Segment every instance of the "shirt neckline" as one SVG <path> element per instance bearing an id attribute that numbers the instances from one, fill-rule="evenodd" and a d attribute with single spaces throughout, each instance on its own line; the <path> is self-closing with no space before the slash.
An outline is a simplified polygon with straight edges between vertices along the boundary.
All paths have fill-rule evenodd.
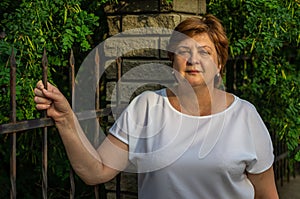
<path id="1" fill-rule="evenodd" d="M 176 113 L 182 116 L 193 118 L 199 118 L 197 119 L 206 118 L 211 118 L 219 116 L 225 114 L 234 107 L 237 103 L 239 98 L 236 95 L 232 94 L 234 98 L 233 102 L 224 110 L 220 112 L 209 115 L 203 116 L 195 116 L 186 114 L 179 111 L 174 108 L 170 102 L 167 95 L 166 88 L 163 88 L 161 94 L 162 92 L 162 96 L 165 97 L 165 101 L 166 100 L 169 107 Z"/>

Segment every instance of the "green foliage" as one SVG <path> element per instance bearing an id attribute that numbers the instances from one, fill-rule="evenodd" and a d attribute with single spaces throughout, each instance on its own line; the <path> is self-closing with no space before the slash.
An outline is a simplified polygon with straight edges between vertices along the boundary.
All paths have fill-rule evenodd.
<path id="1" fill-rule="evenodd" d="M 36 111 L 33 99 L 33 90 L 38 80 L 42 78 L 42 66 L 41 62 L 44 49 L 47 51 L 49 80 L 55 82 L 66 95 L 68 95 L 68 75 L 69 55 L 72 47 L 77 54 L 78 60 L 82 59 L 89 50 L 94 46 L 93 35 L 99 24 L 99 17 L 94 14 L 82 9 L 81 3 L 89 1 L 77 0 L 26 0 L 18 1 L 2 0 L 0 3 L 0 34 L 3 30 L 7 36 L 0 39 L 0 124 L 9 122 L 9 112 L 10 114 L 9 97 L 10 93 L 9 89 L 10 65 L 9 59 L 13 47 L 17 64 L 16 84 L 17 110 L 17 120 L 33 119 L 39 117 L 39 112 Z M 42 194 L 41 191 L 41 151 L 42 135 L 41 130 L 34 130 L 26 133 L 18 133 L 17 138 L 17 170 L 18 174 L 17 179 L 18 198 L 40 198 Z M 49 198 L 62 198 L 70 196 L 67 190 L 63 193 L 62 189 L 69 190 L 69 181 L 68 176 L 70 167 L 64 151 L 63 145 L 55 129 L 49 131 L 48 149 L 49 173 Z M 2 163 L 0 169 L 0 184 L 5 185 L 0 192 L 0 197 L 9 197 L 9 190 L 10 186 L 9 177 L 9 156 L 10 142 L 9 135 L 4 135 L 0 137 L 0 162 Z M 77 188 L 78 194 L 80 189 L 84 193 L 86 188 Z M 85 192 L 86 198 L 92 197 Z M 83 185 L 81 181 L 77 179 L 78 182 Z"/>
<path id="2" fill-rule="evenodd" d="M 80 0 L 66 1 L 57 0 L 53 1 L 41 1 L 41 0 L 27 1 L 23 0 L 21 4 L 14 8 L 13 12 L 4 13 L 1 22 L 2 29 L 6 34 L 5 40 L 0 44 L 1 56 L 0 68 L 2 73 L 0 75 L 6 76 L 9 69 L 8 56 L 10 52 L 9 44 L 16 49 L 17 69 L 19 73 L 17 77 L 18 93 L 18 110 L 17 112 L 18 120 L 29 119 L 34 117 L 35 110 L 33 100 L 33 88 L 37 80 L 41 78 L 41 60 L 44 47 L 47 51 L 47 55 L 49 64 L 49 77 L 51 80 L 51 74 L 60 68 L 68 66 L 68 55 L 72 47 L 78 47 L 80 51 L 85 52 L 91 49 L 91 45 L 87 38 L 93 34 L 93 30 L 98 24 L 98 17 L 93 14 L 90 14 L 80 8 Z M 0 87 L 7 87 L 8 83 L 7 78 L 1 78 L 0 83 Z M 8 113 L 8 106 L 2 108 L 0 113 Z M 0 123 L 8 121 L 6 118 L 1 118 Z M 2 96 L 7 96 L 8 92 L 4 92 Z M 3 2 L 5 8 L 7 4 Z M 7 98 L 2 100 L 7 102 Z"/>
<path id="3" fill-rule="evenodd" d="M 245 57 L 249 60 L 243 61 L 242 65 L 238 66 L 241 72 L 236 93 L 237 92 L 243 97 L 254 103 L 268 126 L 271 133 L 275 133 L 279 138 L 287 143 L 288 150 L 293 158 L 300 161 L 300 152 L 295 150 L 299 146 L 300 126 L 300 120 L 299 116 L 300 108 L 300 79 L 299 70 L 300 52 L 299 48 L 300 40 L 300 15 L 299 2 L 292 0 L 233 0 L 227 3 L 220 0 L 211 0 L 208 7 L 210 12 L 219 17 L 222 21 L 226 28 L 230 42 L 230 57 L 235 58 Z"/>
<path id="4" fill-rule="evenodd" d="M 300 152 L 295 152 L 295 148 L 299 145 L 300 123 L 299 112 L 300 108 L 299 95 L 299 85 L 300 77 L 299 72 L 300 52 L 299 48 L 300 34 L 299 1 L 287 0 L 232 0 L 225 3 L 221 0 L 211 0 L 208 6 L 209 12 L 214 14 L 222 20 L 226 28 L 230 42 L 230 56 L 234 58 L 247 57 L 247 61 L 241 61 L 239 79 L 236 92 L 255 104 L 271 132 L 275 132 L 281 140 L 285 140 L 291 153 L 296 160 L 300 160 Z M 41 59 L 44 48 L 46 49 L 49 65 L 49 80 L 55 82 L 68 95 L 67 77 L 69 52 L 73 47 L 77 65 L 89 50 L 104 38 L 100 33 L 106 31 L 105 21 L 98 17 L 104 17 L 101 5 L 117 0 L 24 0 L 20 1 L 0 0 L 0 32 L 5 30 L 6 38 L 0 40 L 0 123 L 9 122 L 9 58 L 13 47 L 17 61 L 17 120 L 30 119 L 40 116 L 35 109 L 33 101 L 33 89 L 37 80 L 41 78 Z M 22 134 L 18 134 L 17 140 L 18 178 L 18 197 L 25 198 L 41 198 L 41 145 L 42 135 L 39 129 Z M 68 198 L 69 181 L 68 174 L 70 168 L 60 139 L 54 127 L 48 134 L 49 161 L 49 198 Z M 9 196 L 9 152 L 10 140 L 8 135 L 3 135 L 0 140 L 0 184 L 4 185 L 0 191 L 0 196 Z M 90 198 L 81 181 L 77 177 L 75 181 L 81 185 L 76 187 L 76 194 L 80 198 Z M 34 188 L 30 182 L 34 182 Z"/>

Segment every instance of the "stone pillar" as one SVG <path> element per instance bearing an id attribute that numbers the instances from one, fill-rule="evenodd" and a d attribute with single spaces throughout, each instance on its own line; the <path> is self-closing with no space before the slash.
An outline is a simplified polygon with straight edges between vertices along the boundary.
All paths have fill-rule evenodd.
<path id="1" fill-rule="evenodd" d="M 148 64 L 151 68 L 151 64 L 156 64 L 171 65 L 166 52 L 159 49 L 165 49 L 170 35 L 168 31 L 162 33 L 161 31 L 155 34 L 155 30 L 151 34 L 147 33 L 143 35 L 139 33 L 125 37 L 127 31 L 138 28 L 145 28 L 149 27 L 164 28 L 171 30 L 181 21 L 188 17 L 206 13 L 206 0 L 174 0 L 170 2 L 166 0 L 118 0 L 118 3 L 108 3 L 103 7 L 107 15 L 107 20 L 109 31 L 110 42 L 104 47 L 105 55 L 109 57 L 114 57 L 118 53 L 120 49 L 125 49 L 129 46 L 136 49 L 121 55 L 122 59 L 121 68 L 122 75 L 134 68 L 143 64 Z M 122 91 L 118 99 L 123 103 L 127 103 L 132 97 L 132 88 L 144 81 L 147 82 L 151 78 L 140 73 L 133 74 L 133 76 L 120 85 Z M 117 70 L 116 63 L 111 63 L 105 72 L 107 81 L 106 86 L 108 103 L 113 106 L 118 103 L 116 98 L 112 94 L 116 84 Z M 136 182 L 136 175 L 122 173 L 122 181 L 121 190 L 137 193 Z M 156 89 L 160 86 L 145 85 L 138 89 L 137 94 L 147 89 Z M 108 190 L 115 190 L 115 179 L 105 185 Z M 133 196 L 122 194 L 122 198 L 138 198 Z M 108 198 L 115 198 L 114 193 L 108 193 Z M 121 33 L 125 35 L 121 39 L 115 36 Z M 145 45 L 147 48 L 140 47 Z"/>
<path id="2" fill-rule="evenodd" d="M 174 28 L 178 23 L 188 16 L 202 14 L 206 12 L 206 0 L 174 0 L 168 4 L 167 0 L 122 0 L 117 3 L 108 3 L 105 7 L 105 11 L 108 17 L 107 20 L 109 28 L 109 35 L 112 36 L 118 33 L 120 33 L 129 29 L 143 27 L 147 27 L 151 26 L 156 27 Z"/>

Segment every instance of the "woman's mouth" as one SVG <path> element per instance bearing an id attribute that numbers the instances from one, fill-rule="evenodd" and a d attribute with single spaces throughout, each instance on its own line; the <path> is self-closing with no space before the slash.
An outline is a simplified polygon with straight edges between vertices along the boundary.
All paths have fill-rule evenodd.
<path id="1" fill-rule="evenodd" d="M 202 72 L 200 70 L 192 69 L 190 70 L 186 70 L 185 72 L 189 74 L 198 74 Z"/>

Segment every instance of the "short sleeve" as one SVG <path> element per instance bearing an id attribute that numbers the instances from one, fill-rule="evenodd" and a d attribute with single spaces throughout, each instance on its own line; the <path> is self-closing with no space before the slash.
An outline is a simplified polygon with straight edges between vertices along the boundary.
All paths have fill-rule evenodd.
<path id="1" fill-rule="evenodd" d="M 274 157 L 272 141 L 269 132 L 262 119 L 256 110 L 253 105 L 250 109 L 249 118 L 249 126 L 251 134 L 252 135 L 250 135 L 253 148 L 255 155 L 256 158 L 249 163 L 246 168 L 246 169 L 249 173 L 256 174 L 262 173 L 271 167 L 274 161 Z"/>
<path id="2" fill-rule="evenodd" d="M 109 133 L 116 137 L 117 138 L 121 141 L 128 145 L 129 143 L 128 139 L 128 135 L 121 130 L 123 129 L 121 129 L 119 124 L 124 122 L 126 120 L 126 116 L 121 117 L 121 115 L 118 120 L 117 119 L 117 123 L 116 121 L 109 130 Z"/>
<path id="3" fill-rule="evenodd" d="M 122 141 L 123 142 L 127 144 L 129 144 L 129 135 L 138 137 L 140 135 L 135 135 L 141 133 L 146 125 L 147 125 L 147 115 L 149 103 L 149 97 L 151 102 L 151 96 L 155 93 L 150 91 L 146 91 L 134 98 L 132 101 L 122 113 L 120 116 L 109 130 L 110 134 L 111 134 Z"/>

